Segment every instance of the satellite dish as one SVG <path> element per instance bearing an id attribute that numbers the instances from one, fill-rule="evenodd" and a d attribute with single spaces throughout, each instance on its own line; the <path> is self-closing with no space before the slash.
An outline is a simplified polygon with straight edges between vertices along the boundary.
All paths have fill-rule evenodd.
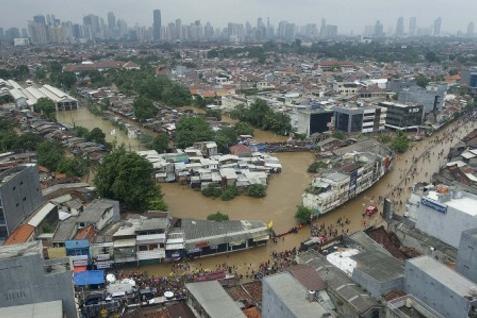
<path id="1" fill-rule="evenodd" d="M 106 281 L 109 283 L 114 283 L 116 282 L 116 278 L 114 274 L 110 273 L 111 274 L 107 274 L 106 277 Z"/>

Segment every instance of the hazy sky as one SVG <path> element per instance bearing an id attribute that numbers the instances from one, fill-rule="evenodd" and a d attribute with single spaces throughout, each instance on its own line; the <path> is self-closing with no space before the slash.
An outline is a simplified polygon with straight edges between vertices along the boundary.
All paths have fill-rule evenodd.
<path id="1" fill-rule="evenodd" d="M 108 11 L 113 11 L 117 17 L 124 18 L 130 26 L 138 23 L 142 25 L 152 25 L 152 10 L 157 8 L 162 10 L 163 25 L 180 17 L 184 24 L 199 19 L 204 23 L 209 21 L 215 25 L 223 25 L 228 21 L 239 22 L 249 21 L 254 25 L 257 17 L 270 17 L 271 21 L 276 25 L 279 20 L 286 20 L 300 24 L 311 23 L 319 24 L 322 17 L 326 18 L 328 23 L 339 25 L 342 32 L 353 30 L 357 33 L 362 32 L 365 25 L 373 24 L 375 20 L 380 19 L 385 25 L 385 32 L 390 26 L 395 28 L 396 20 L 399 16 L 409 17 L 416 16 L 418 20 L 418 27 L 428 27 L 437 16 L 443 16 L 443 30 L 454 32 L 458 30 L 466 30 L 467 24 L 471 21 L 476 21 L 477 1 L 473 0 L 0 0 L 0 27 L 9 27 L 13 26 L 24 27 L 33 15 L 51 13 L 63 20 L 70 20 L 74 22 L 80 22 L 83 15 L 91 13 L 105 17 Z M 408 23 L 406 18 L 406 29 Z"/>

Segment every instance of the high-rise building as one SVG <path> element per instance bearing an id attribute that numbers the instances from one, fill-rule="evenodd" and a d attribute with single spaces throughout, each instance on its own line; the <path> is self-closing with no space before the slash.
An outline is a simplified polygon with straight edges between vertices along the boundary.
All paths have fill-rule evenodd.
<path id="1" fill-rule="evenodd" d="M 46 25 L 46 20 L 44 15 L 38 15 L 33 17 L 33 21 L 36 23 Z"/>
<path id="2" fill-rule="evenodd" d="M 397 21 L 395 35 L 399 37 L 405 36 L 404 35 L 404 19 L 403 17 L 399 17 Z"/>
<path id="3" fill-rule="evenodd" d="M 378 20 L 375 25 L 374 28 L 374 36 L 377 37 L 383 37 L 384 35 L 384 27 L 382 23 Z"/>
<path id="4" fill-rule="evenodd" d="M 475 32 L 475 26 L 474 22 L 470 22 L 467 27 L 467 30 L 466 35 L 469 37 L 473 37 Z"/>
<path id="5" fill-rule="evenodd" d="M 415 17 L 411 17 L 409 21 L 409 34 L 410 36 L 414 36 L 416 35 L 417 27 L 417 18 Z"/>
<path id="6" fill-rule="evenodd" d="M 110 32 L 114 31 L 116 28 L 116 20 L 115 16 L 113 12 L 109 12 L 107 16 L 108 23 L 108 27 Z"/>
<path id="7" fill-rule="evenodd" d="M 433 35 L 435 36 L 439 36 L 441 33 L 442 23 L 442 19 L 443 18 L 439 17 L 434 21 L 433 26 Z"/>
<path id="8" fill-rule="evenodd" d="M 154 41 L 161 41 L 162 24 L 161 19 L 161 10 L 157 9 L 153 11 L 153 37 Z"/>

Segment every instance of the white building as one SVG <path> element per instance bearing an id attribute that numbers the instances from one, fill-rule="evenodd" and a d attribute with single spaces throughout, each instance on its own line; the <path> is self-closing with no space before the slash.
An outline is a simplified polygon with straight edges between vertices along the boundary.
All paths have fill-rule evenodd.
<path id="1" fill-rule="evenodd" d="M 409 217 L 416 222 L 416 228 L 458 249 L 462 232 L 477 227 L 477 196 L 463 191 L 449 191 L 446 193 L 439 193 L 431 189 L 427 194 L 421 194 L 413 193 L 411 197 L 408 209 Z"/>

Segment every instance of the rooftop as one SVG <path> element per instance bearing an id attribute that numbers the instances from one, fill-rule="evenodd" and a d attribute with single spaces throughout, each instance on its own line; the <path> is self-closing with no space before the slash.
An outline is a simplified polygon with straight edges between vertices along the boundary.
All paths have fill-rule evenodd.
<path id="1" fill-rule="evenodd" d="M 56 301 L 36 303 L 16 306 L 2 307 L 0 311 L 0 318 L 26 318 L 24 317 L 33 318 L 63 318 L 63 308 L 61 299 Z"/>
<path id="2" fill-rule="evenodd" d="M 21 256 L 30 255 L 34 255 L 41 254 L 42 249 L 42 245 L 40 241 L 33 241 L 29 242 L 20 244 L 6 245 L 0 246 L 0 259 L 12 258 Z"/>
<path id="3" fill-rule="evenodd" d="M 242 312 L 238 306 L 217 281 L 206 281 L 208 282 L 187 283 L 185 286 L 205 311 L 211 318 L 242 318 L 246 317 Z"/>
<path id="4" fill-rule="evenodd" d="M 445 286 L 450 289 L 457 294 L 463 297 L 471 297 L 471 290 L 477 290 L 477 285 L 448 267 L 428 256 L 421 256 L 406 261 L 420 269 L 428 275 Z"/>
<path id="5" fill-rule="evenodd" d="M 31 237 L 35 230 L 35 227 L 31 225 L 27 224 L 21 224 L 14 230 L 4 243 L 4 245 L 10 245 L 15 244 L 24 243 Z"/>
<path id="6" fill-rule="evenodd" d="M 264 282 L 269 285 L 276 295 L 296 317 L 321 317 L 328 313 L 318 302 L 312 302 L 306 299 L 308 290 L 301 284 L 288 272 L 284 272 L 265 277 Z"/>

